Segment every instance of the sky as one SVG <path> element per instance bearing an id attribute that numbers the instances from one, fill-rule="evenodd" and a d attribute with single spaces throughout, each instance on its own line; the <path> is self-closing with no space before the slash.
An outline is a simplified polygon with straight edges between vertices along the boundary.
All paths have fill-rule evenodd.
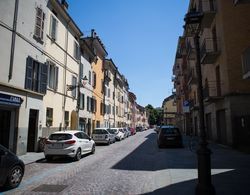
<path id="1" fill-rule="evenodd" d="M 124 75 L 128 80 L 130 91 L 136 95 L 137 99 L 137 103 L 143 106 L 150 104 L 154 107 L 161 107 L 164 99 L 172 94 L 173 84 L 171 81 L 172 73 L 172 68 L 174 63 L 178 37 L 182 35 L 184 22 L 183 19 L 188 7 L 188 0 L 67 0 L 69 6 L 68 10 L 70 15 L 82 31 L 85 36 L 90 36 L 91 29 L 95 29 L 96 33 L 101 39 L 108 53 L 108 58 L 112 58 L 120 73 Z"/>

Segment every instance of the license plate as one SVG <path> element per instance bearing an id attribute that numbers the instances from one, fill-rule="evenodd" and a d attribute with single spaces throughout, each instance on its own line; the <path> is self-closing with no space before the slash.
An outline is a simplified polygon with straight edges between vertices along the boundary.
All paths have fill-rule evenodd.
<path id="1" fill-rule="evenodd" d="M 56 144 L 52 144 L 52 148 L 59 149 L 63 147 L 63 144 L 61 143 L 54 143 Z"/>
<path id="2" fill-rule="evenodd" d="M 176 138 L 171 137 L 168 137 L 167 140 L 174 140 Z"/>

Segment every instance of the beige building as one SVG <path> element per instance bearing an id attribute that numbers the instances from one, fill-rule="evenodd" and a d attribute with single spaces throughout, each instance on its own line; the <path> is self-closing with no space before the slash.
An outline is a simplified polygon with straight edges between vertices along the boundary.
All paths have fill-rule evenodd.
<path id="1" fill-rule="evenodd" d="M 249 71 L 249 64 L 247 60 L 249 55 L 250 36 L 249 35 L 250 4 L 239 4 L 235 5 L 233 1 L 221 0 L 216 1 L 212 0 L 207 1 L 191 0 L 190 2 L 189 9 L 194 8 L 204 14 L 201 24 L 200 37 L 199 41 L 200 45 L 200 52 L 203 83 L 203 90 L 205 109 L 205 119 L 207 135 L 208 139 L 227 145 L 238 147 L 250 147 L 249 142 L 250 138 L 247 132 L 249 128 L 250 114 L 250 80 L 246 79 Z M 192 37 L 186 37 L 184 32 L 185 45 L 177 44 L 182 49 L 180 53 L 177 49 L 177 54 L 181 54 L 180 58 L 187 59 L 188 77 L 187 88 L 189 92 L 189 97 L 184 99 L 189 102 L 191 130 L 198 135 L 199 131 L 199 117 L 197 113 L 198 106 L 196 89 L 197 87 L 195 64 L 196 61 Z M 176 90 L 177 96 L 182 94 L 176 88 Z M 174 75 L 178 75 L 175 67 Z M 181 63 L 181 67 L 186 64 Z M 182 81 L 177 77 L 177 81 Z M 176 101 L 184 101 L 180 99 Z"/>
<path id="2" fill-rule="evenodd" d="M 78 129 L 78 112 L 77 108 L 78 90 L 75 86 L 78 85 L 79 79 L 80 56 L 79 41 L 80 37 L 82 34 L 80 30 L 74 22 L 67 12 L 67 3 L 62 4 L 57 1 L 53 0 L 48 2 L 48 13 L 47 17 L 49 21 L 46 27 L 46 42 L 45 51 L 49 54 L 46 58 L 46 62 L 48 66 L 47 93 L 43 100 L 44 108 L 42 125 L 43 129 L 43 136 L 47 136 L 52 132 L 63 129 Z"/>
<path id="3" fill-rule="evenodd" d="M 163 104 L 162 102 L 163 116 L 163 124 L 166 125 L 176 125 L 176 118 L 177 112 L 175 100 L 175 95 L 172 95 L 164 99 Z"/>

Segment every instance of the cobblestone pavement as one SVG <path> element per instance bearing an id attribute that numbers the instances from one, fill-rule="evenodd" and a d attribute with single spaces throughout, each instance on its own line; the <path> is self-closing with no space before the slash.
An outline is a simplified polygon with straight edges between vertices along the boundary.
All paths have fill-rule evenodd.
<path id="1" fill-rule="evenodd" d="M 79 162 L 73 162 L 69 159 L 57 159 L 51 162 L 45 160 L 27 165 L 24 178 L 20 186 L 14 190 L 1 192 L 4 194 L 84 194 L 101 194 L 105 195 L 128 194 L 169 194 L 167 195 L 178 194 L 188 195 L 194 194 L 194 190 L 197 182 L 196 154 L 190 151 L 188 147 L 178 148 L 158 149 L 156 142 L 156 133 L 152 130 L 148 130 L 143 132 L 139 132 L 135 135 L 109 146 L 97 146 L 95 154 L 84 156 Z M 248 155 L 215 145 L 211 145 L 213 151 L 212 160 L 213 170 L 212 168 L 213 180 L 217 193 L 218 194 L 228 195 L 233 194 L 249 194 L 250 190 L 250 156 Z M 37 187 L 45 184 L 54 185 L 54 188 L 42 187 L 40 191 Z"/>

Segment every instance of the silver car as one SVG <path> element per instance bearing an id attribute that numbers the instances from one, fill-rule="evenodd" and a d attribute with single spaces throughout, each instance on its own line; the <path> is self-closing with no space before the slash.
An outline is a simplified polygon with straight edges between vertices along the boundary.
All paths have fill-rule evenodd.
<path id="1" fill-rule="evenodd" d="M 110 144 L 115 142 L 115 134 L 111 134 L 108 130 L 108 128 L 97 128 L 93 130 L 92 137 L 96 144 L 97 143 L 104 143 L 109 145 Z"/>

